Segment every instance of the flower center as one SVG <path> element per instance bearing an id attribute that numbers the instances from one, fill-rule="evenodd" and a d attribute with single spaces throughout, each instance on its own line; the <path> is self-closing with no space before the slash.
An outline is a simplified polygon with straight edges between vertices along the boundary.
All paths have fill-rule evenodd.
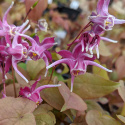
<path id="1" fill-rule="evenodd" d="M 39 106 L 40 102 L 38 102 L 40 101 L 36 102 L 36 105 Z"/>
<path id="2" fill-rule="evenodd" d="M 38 55 L 35 53 L 33 53 L 33 56 L 36 57 Z"/>
<path id="3" fill-rule="evenodd" d="M 78 70 L 77 70 L 72 73 L 74 74 L 72 75 L 77 76 L 80 71 Z"/>
<path id="4" fill-rule="evenodd" d="M 105 25 L 108 26 L 108 24 L 112 24 L 113 23 L 107 21 L 106 20 Z"/>
<path id="5" fill-rule="evenodd" d="M 10 35 L 15 36 L 16 32 L 15 34 L 16 28 L 14 27 L 10 27 Z"/>

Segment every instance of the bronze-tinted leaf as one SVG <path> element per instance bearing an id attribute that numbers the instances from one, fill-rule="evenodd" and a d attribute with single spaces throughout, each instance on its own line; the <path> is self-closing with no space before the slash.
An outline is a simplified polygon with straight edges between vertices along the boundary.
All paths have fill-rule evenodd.
<path id="1" fill-rule="evenodd" d="M 36 78 L 38 73 L 45 67 L 45 64 L 43 60 L 41 59 L 36 61 L 31 60 L 27 62 L 27 71 L 31 79 L 35 79 Z"/>
<path id="2" fill-rule="evenodd" d="M 74 81 L 73 92 L 79 95 L 81 98 L 86 99 L 91 99 L 101 97 L 110 93 L 117 89 L 119 87 L 119 83 L 113 82 L 114 81 L 107 80 L 97 75 L 89 73 L 85 73 L 84 75 L 80 75 L 76 77 Z M 68 84 L 70 87 L 71 83 L 71 80 L 68 80 Z"/>
<path id="3" fill-rule="evenodd" d="M 70 92 L 69 88 L 62 82 L 60 82 L 61 86 L 60 85 L 59 90 L 64 99 L 65 103 L 62 108 L 61 111 L 64 111 L 68 109 L 74 109 L 79 111 L 83 111 L 83 112 L 87 109 L 87 105 L 86 104 L 79 96 L 74 93 Z"/>
<path id="4" fill-rule="evenodd" d="M 36 104 L 34 102 L 27 99 L 21 98 L 17 98 L 7 97 L 3 99 L 0 99 L 0 125 L 15 125 L 13 124 L 18 125 L 36 125 L 35 119 L 32 113 L 36 107 Z"/>
<path id="5" fill-rule="evenodd" d="M 47 103 L 53 107 L 58 110 L 62 110 L 61 109 L 64 103 L 64 101 L 57 87 L 53 88 L 48 88 L 41 91 L 41 95 L 42 99 L 46 101 Z M 41 86 L 39 85 L 44 85 L 48 84 L 48 80 L 44 81 L 42 81 L 41 84 L 38 85 Z M 55 84 L 52 82 L 50 82 L 50 84 Z"/>
<path id="6" fill-rule="evenodd" d="M 38 3 L 33 10 L 29 13 L 28 18 L 32 20 L 33 21 L 38 21 L 38 20 L 42 15 L 43 11 L 46 9 L 47 5 L 47 0 L 39 0 L 39 2 Z M 27 14 L 29 10 L 34 4 L 34 3 L 38 1 L 38 0 L 25 0 L 26 10 Z"/>
<path id="7" fill-rule="evenodd" d="M 55 125 L 56 121 L 54 114 L 50 111 L 53 109 L 53 108 L 47 104 L 43 104 L 39 106 L 38 107 L 34 112 L 35 117 L 36 121 L 36 124 L 39 125 Z"/>
<path id="8" fill-rule="evenodd" d="M 111 116 L 103 114 L 100 112 L 96 110 L 91 110 L 87 113 L 86 117 L 86 121 L 88 124 L 89 125 L 121 125 L 118 121 L 111 117 Z"/>

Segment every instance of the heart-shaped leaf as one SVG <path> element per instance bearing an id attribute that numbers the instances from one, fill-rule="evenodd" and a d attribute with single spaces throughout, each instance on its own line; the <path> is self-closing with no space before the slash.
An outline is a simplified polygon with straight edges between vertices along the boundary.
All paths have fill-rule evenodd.
<path id="1" fill-rule="evenodd" d="M 104 78 L 108 80 L 109 80 L 108 73 L 104 70 L 98 67 L 94 66 L 93 67 L 93 73 L 103 77 Z M 94 61 L 99 64 L 101 63 L 97 60 Z M 102 66 L 106 67 L 107 66 L 103 64 Z"/>
<path id="2" fill-rule="evenodd" d="M 53 107 L 58 110 L 62 110 L 61 109 L 64 103 L 64 101 L 57 87 L 53 88 L 48 88 L 41 91 L 41 95 L 42 99 L 44 99 L 47 103 Z M 39 86 L 48 84 L 48 80 L 44 81 L 43 80 L 41 84 L 39 84 Z M 50 82 L 50 84 L 53 84 L 53 82 Z"/>
<path id="3" fill-rule="evenodd" d="M 118 121 L 111 117 L 111 116 L 103 114 L 102 113 L 97 111 L 98 110 L 91 110 L 87 113 L 86 117 L 86 121 L 88 124 L 89 125 L 121 125 Z"/>
<path id="4" fill-rule="evenodd" d="M 47 1 L 46 0 L 25 0 L 26 10 L 27 14 L 29 10 L 34 4 L 35 6 L 35 3 L 37 3 L 37 4 L 34 8 L 29 14 L 28 16 L 30 20 L 31 19 L 33 21 L 38 21 L 38 20 L 41 16 L 44 10 L 46 9 L 47 5 Z M 38 3 L 37 2 L 38 1 Z"/>
<path id="5" fill-rule="evenodd" d="M 43 104 L 39 106 L 38 107 L 34 112 L 35 117 L 36 121 L 36 124 L 39 125 L 55 125 L 56 121 L 54 114 L 50 111 L 53 109 L 53 108 L 47 104 Z"/>
<path id="6" fill-rule="evenodd" d="M 121 115 L 117 115 L 118 118 L 124 123 L 125 123 L 125 117 Z"/>
<path id="7" fill-rule="evenodd" d="M 125 88 L 124 81 L 120 80 L 120 86 L 118 88 L 118 92 L 121 97 L 125 103 Z"/>
<path id="8" fill-rule="evenodd" d="M 69 88 L 62 82 L 60 82 L 61 86 L 60 85 L 59 90 L 65 101 L 65 103 L 62 108 L 61 111 L 64 111 L 68 109 L 74 109 L 79 111 L 83 111 L 83 112 L 87 109 L 87 105 L 86 104 L 79 96 L 74 93 L 70 92 Z"/>
<path id="9" fill-rule="evenodd" d="M 41 59 L 36 61 L 31 60 L 27 62 L 27 71 L 29 75 L 32 80 L 36 78 L 37 74 L 45 67 L 45 62 Z"/>
<path id="10" fill-rule="evenodd" d="M 114 82 L 109 80 L 107 80 L 97 75 L 89 73 L 85 73 L 84 75 L 80 75 L 76 77 L 74 81 L 73 92 L 79 95 L 81 98 L 86 99 L 91 99 L 101 97 L 106 95 L 112 92 L 118 88 L 119 87 L 119 83 Z M 68 84 L 70 87 L 71 83 L 71 80 L 68 80 Z"/>
<path id="11" fill-rule="evenodd" d="M 36 104 L 34 102 L 27 99 L 21 98 L 5 97 L 7 98 L 1 99 L 0 100 L 0 125 L 36 125 L 35 119 L 33 114 L 32 113 L 36 107 Z"/>

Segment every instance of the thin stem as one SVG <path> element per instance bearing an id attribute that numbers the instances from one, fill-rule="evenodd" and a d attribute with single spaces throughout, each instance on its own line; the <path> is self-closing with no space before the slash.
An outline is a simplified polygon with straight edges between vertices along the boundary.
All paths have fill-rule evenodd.
<path id="1" fill-rule="evenodd" d="M 30 8 L 26 15 L 25 19 L 24 17 L 24 22 L 25 22 L 28 16 L 32 9 Z"/>
<path id="2" fill-rule="evenodd" d="M 17 97 L 16 90 L 15 81 L 14 74 L 14 70 L 12 65 L 12 73 L 13 85 L 14 89 L 15 99 Z"/>
<path id="3" fill-rule="evenodd" d="M 52 72 L 49 80 L 48 83 L 48 85 L 51 80 L 54 72 L 54 71 L 56 68 L 56 66 L 54 66 L 52 70 Z"/>
<path id="4" fill-rule="evenodd" d="M 2 72 L 3 77 L 2 75 L 3 78 L 2 79 L 4 91 L 5 96 L 6 95 L 6 91 L 5 84 L 5 77 L 4 64 L 4 59 L 3 59 Z"/>
<path id="5" fill-rule="evenodd" d="M 80 32 L 71 44 L 67 49 L 68 50 L 69 50 L 76 40 L 86 28 L 88 28 L 91 24 L 91 20 Z"/>
<path id="6" fill-rule="evenodd" d="M 24 22 L 25 22 L 29 14 L 35 7 L 36 6 L 40 0 L 37 1 L 37 3 L 36 2 L 33 4 L 28 11 L 25 18 L 24 18 Z M 36 4 L 35 3 L 36 3 Z M 35 4 L 35 5 L 34 4 Z"/>

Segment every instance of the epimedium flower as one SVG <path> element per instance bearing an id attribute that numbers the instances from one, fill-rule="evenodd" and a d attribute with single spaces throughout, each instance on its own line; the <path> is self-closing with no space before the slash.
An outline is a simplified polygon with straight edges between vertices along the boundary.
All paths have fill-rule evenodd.
<path id="1" fill-rule="evenodd" d="M 109 71 L 107 72 L 111 72 L 113 71 L 106 68 L 95 62 L 93 62 L 95 58 L 96 57 L 92 57 L 94 56 L 88 54 L 84 51 L 85 52 L 80 51 L 82 50 L 82 46 L 79 44 L 77 44 L 73 50 L 72 53 L 70 51 L 66 50 L 62 50 L 57 53 L 63 57 L 63 59 L 61 59 L 55 62 L 48 66 L 47 67 L 48 70 L 50 68 L 61 63 L 64 63 L 68 65 L 70 69 L 71 77 L 71 93 L 73 90 L 73 84 L 75 76 L 80 75 L 86 73 L 87 67 L 89 65 L 93 65 L 103 69 L 104 70 Z"/>
<path id="2" fill-rule="evenodd" d="M 42 91 L 44 89 L 48 88 L 57 87 L 61 86 L 61 84 L 53 85 L 44 85 L 37 88 L 36 87 L 36 86 L 38 82 L 39 80 L 40 82 L 40 78 L 30 87 L 20 88 L 20 90 L 19 95 L 25 98 L 29 98 L 28 99 L 33 101 L 36 102 L 37 106 L 38 105 L 43 101 L 40 95 L 40 91 Z"/>
<path id="3" fill-rule="evenodd" d="M 78 38 L 80 39 L 78 39 L 74 42 L 79 44 L 80 43 L 82 47 L 82 53 L 84 51 L 88 52 L 89 51 L 93 56 L 93 50 L 96 50 L 97 56 L 98 59 L 99 57 L 99 49 L 98 49 L 100 42 L 100 40 L 102 40 L 110 42 L 117 43 L 117 41 L 113 40 L 110 39 L 105 37 L 101 37 L 100 35 L 96 34 L 95 33 L 93 30 L 89 30 L 91 31 L 87 31 L 81 34 L 82 35 Z"/>
<path id="4" fill-rule="evenodd" d="M 43 59 L 45 62 L 47 67 L 49 64 L 49 62 L 52 62 L 52 58 L 51 53 L 47 50 L 50 48 L 57 43 L 53 43 L 55 42 L 54 37 L 49 37 L 45 38 L 40 44 L 39 37 L 37 36 L 35 36 L 34 39 L 24 34 L 19 34 L 19 35 L 28 39 L 32 44 L 33 45 L 29 48 L 28 55 L 31 59 L 35 61 L 39 59 Z M 47 69 L 45 75 L 45 77 L 47 73 Z"/>
<path id="5" fill-rule="evenodd" d="M 20 38 L 22 37 L 20 36 L 17 34 L 16 34 L 13 39 L 12 43 L 9 47 L 8 45 L 7 52 L 9 55 L 9 56 L 6 66 L 8 70 L 11 65 L 10 65 L 11 63 L 13 67 L 16 72 L 28 83 L 28 81 L 24 76 L 17 68 L 17 63 L 19 63 L 21 61 L 25 61 L 27 59 L 28 55 L 29 44 L 24 40 Z M 10 40 L 9 38 L 8 41 Z"/>
<path id="6" fill-rule="evenodd" d="M 29 22 L 29 20 L 28 20 L 20 26 L 10 25 L 8 24 L 7 20 L 7 16 L 12 7 L 13 7 L 14 3 L 12 0 L 12 3 L 5 13 L 3 17 L 2 22 L 0 19 L 0 36 L 4 36 L 6 39 L 6 35 L 10 36 L 8 37 L 10 38 L 12 39 L 15 35 L 17 31 L 18 32 L 19 32 L 25 28 L 25 27 Z M 24 33 L 28 30 L 24 30 L 23 33 Z"/>
<path id="7" fill-rule="evenodd" d="M 49 57 L 50 60 L 52 60 L 50 56 L 51 55 L 49 51 L 47 49 L 51 48 L 54 44 L 55 45 L 54 37 L 49 37 L 45 38 L 42 42 L 39 41 L 39 37 L 37 36 L 34 37 L 35 42 L 34 47 L 33 45 L 29 51 L 29 55 L 31 59 L 36 60 L 37 60 L 45 56 Z M 45 60 L 44 61 L 47 63 Z"/>
<path id="8" fill-rule="evenodd" d="M 48 26 L 48 24 L 45 19 L 42 19 L 38 20 L 38 25 L 37 23 L 38 28 L 35 29 L 35 33 L 37 33 L 37 31 L 43 31 L 47 32 Z"/>
<path id="9" fill-rule="evenodd" d="M 102 30 L 106 31 L 108 30 L 112 30 L 112 29 L 115 24 L 121 24 L 125 23 L 125 20 L 119 19 L 118 19 L 112 15 L 111 16 L 108 12 L 108 8 L 110 0 L 99 0 L 97 4 L 97 10 L 96 8 L 97 13 L 94 13 L 94 11 L 90 17 L 89 15 L 89 19 L 92 23 L 93 22 L 95 30 L 96 28 L 97 33 L 98 31 L 102 32 Z"/>

